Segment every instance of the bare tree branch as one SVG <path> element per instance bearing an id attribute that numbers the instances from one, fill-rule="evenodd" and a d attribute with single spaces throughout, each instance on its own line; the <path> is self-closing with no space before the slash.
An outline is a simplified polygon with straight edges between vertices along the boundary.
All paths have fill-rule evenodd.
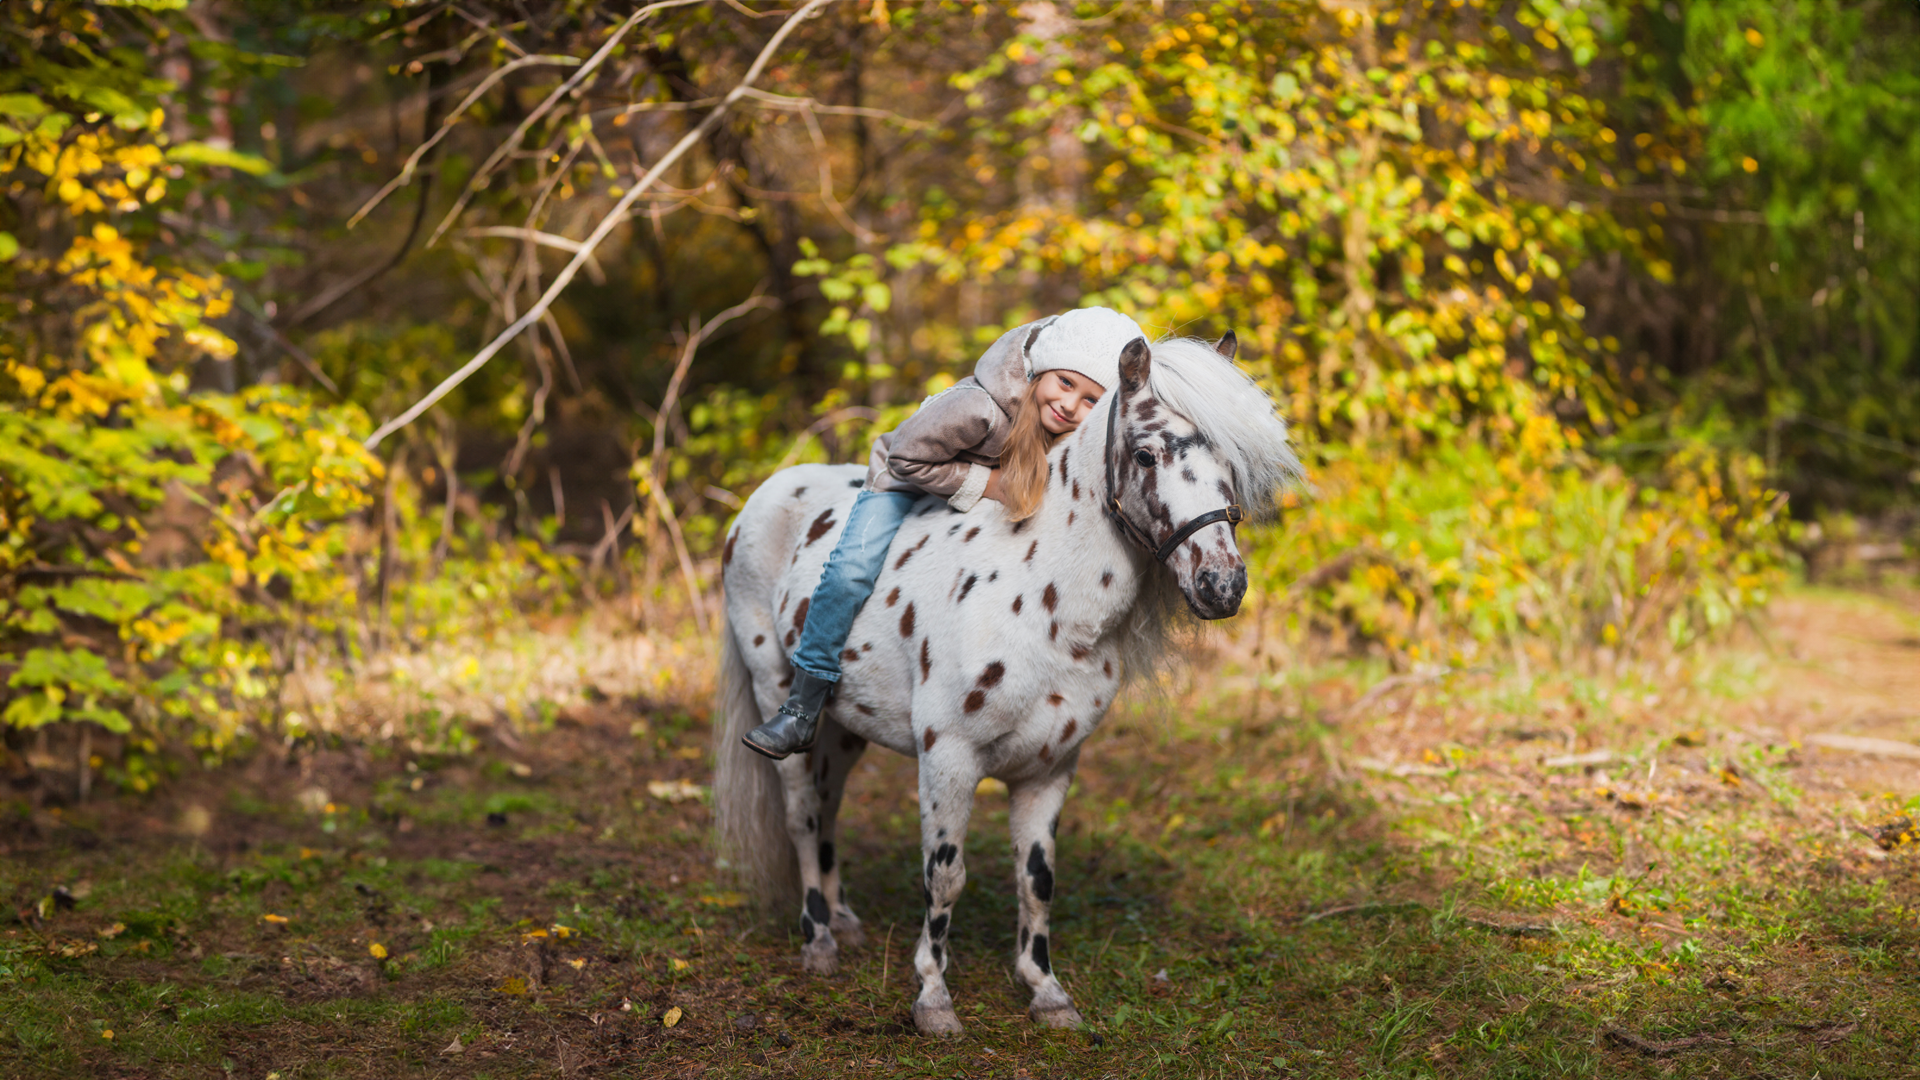
<path id="1" fill-rule="evenodd" d="M 593 251 L 626 217 L 634 203 L 669 168 L 716 126 L 735 102 L 743 98 L 790 32 L 822 7 L 827 0 L 811 0 L 781 25 L 755 60 L 740 83 L 693 130 L 688 132 L 653 168 L 630 189 L 583 242 L 579 250 L 534 305 L 463 366 L 405 412 L 382 425 L 365 442 L 370 450 L 392 433 L 408 425 L 494 357 L 510 341 L 541 317 L 591 256 Z"/>
<path id="2" fill-rule="evenodd" d="M 510 226 L 486 226 L 463 230 L 463 235 L 478 237 L 489 237 L 519 240 L 576 254 L 582 247 L 581 243 L 555 234 L 543 232 L 535 229 Z M 586 268 L 590 279 L 597 285 L 605 283 L 604 271 L 596 260 L 590 256 Z"/>
<path id="3" fill-rule="evenodd" d="M 386 184 L 348 219 L 347 228 L 353 228 L 392 192 L 411 182 L 422 159 L 448 134 L 469 107 L 503 78 L 522 67 L 538 64 L 573 66 L 582 63 L 577 57 L 551 55 L 522 56 L 492 72 L 443 120 L 439 128 L 409 156 L 399 174 Z"/>
<path id="4" fill-rule="evenodd" d="M 669 381 L 655 420 L 648 487 L 648 495 L 669 530 L 701 635 L 707 636 L 709 631 L 704 599 L 674 510 L 664 491 L 667 469 L 665 446 L 669 420 L 674 414 L 683 383 L 700 344 L 726 323 L 754 309 L 777 306 L 776 302 L 757 289 L 750 298 L 723 311 L 702 325 L 697 314 L 692 319 L 680 359 Z"/>
<path id="5" fill-rule="evenodd" d="M 573 91 L 596 72 L 607 57 L 613 52 L 630 29 L 647 16 L 662 9 L 688 5 L 699 0 L 659 0 L 636 11 L 615 30 L 601 47 L 567 81 L 550 93 L 548 97 L 526 117 L 510 136 L 500 144 L 475 172 L 449 212 L 427 241 L 427 247 L 432 247 L 464 210 L 472 195 L 483 187 L 495 167 L 518 147 L 528 131 L 551 111 L 562 97 Z"/>

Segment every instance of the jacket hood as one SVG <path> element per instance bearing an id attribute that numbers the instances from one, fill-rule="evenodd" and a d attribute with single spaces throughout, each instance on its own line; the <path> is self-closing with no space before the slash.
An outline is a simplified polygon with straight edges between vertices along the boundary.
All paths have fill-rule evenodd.
<path id="1" fill-rule="evenodd" d="M 1018 326 L 1006 332 L 983 353 L 976 365 L 974 377 L 1009 417 L 1015 416 L 1029 384 L 1029 362 L 1026 346 L 1039 329 L 1054 321 L 1058 316 L 1051 317 Z"/>

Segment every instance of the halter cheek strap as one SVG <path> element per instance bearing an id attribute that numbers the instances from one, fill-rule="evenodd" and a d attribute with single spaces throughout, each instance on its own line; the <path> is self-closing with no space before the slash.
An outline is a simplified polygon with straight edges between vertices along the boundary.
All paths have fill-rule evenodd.
<path id="1" fill-rule="evenodd" d="M 1117 397 L 1109 406 L 1104 459 L 1108 496 L 1104 509 L 1107 516 L 1124 535 L 1144 551 L 1152 553 L 1156 561 L 1163 563 L 1179 549 L 1180 545 L 1198 530 L 1222 521 L 1228 523 L 1230 529 L 1242 520 L 1242 508 L 1236 503 L 1195 516 L 1178 529 L 1163 543 L 1156 545 L 1150 533 L 1136 524 L 1125 515 L 1118 495 L 1116 461 L 1114 455 L 1114 445 L 1121 402 Z"/>

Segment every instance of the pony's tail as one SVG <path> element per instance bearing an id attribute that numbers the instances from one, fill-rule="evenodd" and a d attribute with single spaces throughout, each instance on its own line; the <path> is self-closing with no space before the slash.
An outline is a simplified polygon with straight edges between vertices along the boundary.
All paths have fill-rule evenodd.
<path id="1" fill-rule="evenodd" d="M 773 763 L 743 746 L 742 737 L 761 722 L 750 673 L 730 625 L 723 620 L 720 634 L 722 650 L 713 725 L 717 765 L 713 793 L 714 816 L 719 854 L 724 866 L 732 869 L 751 896 L 764 907 L 793 906 L 799 898 L 798 864 L 785 823 L 784 789 Z"/>

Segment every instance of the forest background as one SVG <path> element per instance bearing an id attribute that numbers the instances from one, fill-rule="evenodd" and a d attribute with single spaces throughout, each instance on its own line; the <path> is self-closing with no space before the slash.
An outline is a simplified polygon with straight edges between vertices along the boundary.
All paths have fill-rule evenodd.
<path id="1" fill-rule="evenodd" d="M 1272 527 L 1243 533 L 1260 632 L 1421 672 L 1485 663 L 1615 665 L 1687 649 L 1737 623 L 1837 540 L 1872 558 L 1911 555 L 1920 438 L 1920 7 L 1905 0 L 1323 0 L 1317 3 L 828 3 L 788 28 L 792 7 L 766 3 L 29 1 L 0 13 L 0 724 L 15 780 L 82 795 L 96 782 L 144 792 L 190 761 L 215 762 L 261 738 L 323 738 L 346 721 L 297 685 L 346 684 L 385 658 L 585 609 L 670 638 L 713 634 L 716 536 L 756 484 L 787 463 L 862 460 L 871 438 L 958 376 L 1004 327 L 1077 304 L 1108 303 L 1159 333 L 1240 336 L 1243 358 L 1293 423 L 1313 477 Z M 407 714 L 412 739 L 457 750 L 474 716 L 428 707 Z M 464 367 L 473 372 L 422 411 L 410 408 Z"/>

